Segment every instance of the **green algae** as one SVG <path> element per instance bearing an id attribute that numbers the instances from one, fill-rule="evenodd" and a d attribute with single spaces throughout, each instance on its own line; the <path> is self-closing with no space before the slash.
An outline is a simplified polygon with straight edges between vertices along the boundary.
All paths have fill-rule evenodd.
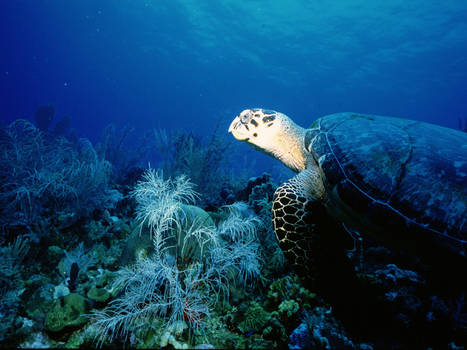
<path id="1" fill-rule="evenodd" d="M 244 315 L 244 320 L 237 325 L 238 329 L 243 333 L 247 333 L 252 331 L 254 332 L 258 332 L 263 329 L 271 317 L 270 313 L 264 310 L 264 309 L 257 301 L 252 301 Z"/>
<path id="2" fill-rule="evenodd" d="M 62 299 L 57 300 L 51 310 L 47 313 L 45 325 L 47 330 L 51 332 L 59 332 L 67 328 L 71 328 L 83 326 L 87 321 L 87 317 L 84 316 L 87 310 L 87 306 L 85 298 L 80 295 L 75 293 L 71 293 Z"/>

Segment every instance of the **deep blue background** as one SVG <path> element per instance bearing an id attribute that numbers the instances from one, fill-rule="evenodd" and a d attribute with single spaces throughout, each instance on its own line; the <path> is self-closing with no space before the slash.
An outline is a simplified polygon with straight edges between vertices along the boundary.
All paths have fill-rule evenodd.
<path id="1" fill-rule="evenodd" d="M 139 133 L 154 127 L 190 130 L 202 135 L 209 135 L 218 121 L 225 131 L 233 117 L 246 107 L 263 107 L 278 110 L 290 116 L 299 124 L 307 127 L 316 117 L 334 112 L 351 111 L 405 117 L 457 128 L 459 119 L 467 117 L 467 1 L 403 0 L 388 1 L 340 0 L 202 0 L 87 0 L 71 1 L 49 0 L 5 0 L 0 2 L 0 120 L 7 123 L 19 117 L 31 119 L 38 105 L 51 103 L 55 105 L 58 117 L 70 115 L 79 135 L 98 142 L 103 128 L 111 121 L 119 126 L 130 123 Z"/>

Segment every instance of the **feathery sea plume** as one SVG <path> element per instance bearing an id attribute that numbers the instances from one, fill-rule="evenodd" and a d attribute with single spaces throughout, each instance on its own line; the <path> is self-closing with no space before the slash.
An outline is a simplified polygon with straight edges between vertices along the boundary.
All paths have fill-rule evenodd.
<path id="1" fill-rule="evenodd" d="M 148 257 L 139 260 L 132 266 L 121 268 L 112 288 L 121 292 L 105 309 L 92 313 L 93 326 L 100 343 L 117 338 L 125 341 L 138 330 L 144 329 L 153 319 L 163 319 L 167 329 L 179 322 L 185 322 L 192 330 L 203 330 L 204 319 L 210 315 L 213 305 L 229 297 L 229 283 L 244 283 L 253 279 L 259 272 L 259 262 L 256 254 L 257 248 L 254 217 L 241 220 L 234 212 L 217 228 L 198 218 L 189 219 L 190 205 L 197 197 L 191 182 L 183 175 L 173 179 L 164 180 L 161 173 L 149 168 L 132 193 L 137 202 L 136 219 L 140 226 L 140 234 L 151 234 L 154 252 Z"/>

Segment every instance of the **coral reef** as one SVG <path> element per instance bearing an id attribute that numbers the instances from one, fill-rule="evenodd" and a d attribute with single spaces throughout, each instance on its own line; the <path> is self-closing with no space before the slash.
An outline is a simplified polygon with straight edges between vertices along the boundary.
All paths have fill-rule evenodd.
<path id="1" fill-rule="evenodd" d="M 250 304 L 244 314 L 244 320 L 238 324 L 238 328 L 242 333 L 246 334 L 250 332 L 258 332 L 262 331 L 267 323 L 271 317 L 270 313 L 266 312 L 261 305 L 254 301 L 250 303 Z"/>
<path id="2" fill-rule="evenodd" d="M 230 170 L 230 163 L 232 162 L 231 141 L 226 139 L 224 135 L 219 135 L 216 127 L 209 139 L 205 140 L 198 136 L 191 133 L 185 133 L 178 131 L 174 131 L 170 133 L 161 129 L 154 130 L 154 134 L 157 148 L 160 152 L 161 158 L 159 166 L 163 171 L 164 176 L 173 178 L 183 174 L 187 176 L 193 183 L 197 185 L 197 190 L 200 195 L 200 206 L 209 210 L 214 210 L 225 204 L 231 204 L 233 201 L 233 195 L 229 196 L 229 192 L 236 192 L 244 181 L 245 177 L 240 174 L 233 174 Z M 205 180 L 208 173 L 209 175 L 209 181 Z"/>
<path id="3" fill-rule="evenodd" d="M 89 214 L 96 208 L 100 207 L 103 200 L 110 195 L 109 180 L 110 163 L 98 157 L 91 143 L 85 139 L 80 139 L 78 145 L 74 145 L 64 138 L 47 138 L 41 131 L 25 120 L 17 120 L 5 128 L 4 135 L 1 139 L 0 170 L 1 187 L 0 196 L 0 204 L 1 224 L 5 227 L 25 226 L 29 227 L 40 222 L 39 217 L 44 216 L 51 212 L 66 215 L 74 215 L 78 218 Z"/>
<path id="4" fill-rule="evenodd" d="M 138 175 L 142 173 L 141 167 L 144 167 L 149 151 L 153 148 L 155 143 L 150 132 L 146 132 L 141 138 L 139 138 L 136 145 L 133 144 L 136 142 L 130 139 L 134 131 L 133 127 L 126 125 L 122 128 L 117 130 L 117 128 L 114 124 L 110 124 L 104 130 L 101 142 L 96 146 L 96 150 L 100 157 L 107 160 L 112 166 L 112 175 L 117 183 L 133 186 Z"/>
<path id="5" fill-rule="evenodd" d="M 320 349 L 347 349 L 364 348 L 371 349 L 372 347 L 366 347 L 361 344 L 357 347 L 348 337 L 345 330 L 335 319 L 332 315 L 332 310 L 321 307 L 317 307 L 313 311 L 306 313 L 304 321 L 291 333 L 289 343 L 289 348 L 292 349 L 315 348 Z"/>
<path id="6" fill-rule="evenodd" d="M 103 310 L 93 312 L 93 325 L 102 343 L 106 338 L 110 341 L 117 338 L 127 342 L 147 319 L 160 318 L 165 320 L 167 330 L 183 321 L 195 331 L 203 327 L 205 318 L 209 315 L 214 304 L 225 300 L 229 293 L 229 284 L 237 281 L 244 284 L 254 278 L 259 272 L 256 256 L 257 245 L 253 242 L 255 235 L 254 218 L 240 220 L 233 212 L 217 229 L 207 217 L 198 216 L 193 221 L 194 211 L 192 206 L 183 205 L 194 200 L 196 194 L 193 190 L 193 185 L 184 177 L 179 177 L 174 180 L 163 180 L 161 175 L 150 169 L 145 174 L 133 192 L 137 205 L 137 219 L 141 235 L 146 228 L 152 238 L 153 248 L 152 254 L 137 261 L 135 265 L 119 270 L 112 287 L 123 291 Z M 175 343 L 175 338 L 168 334 L 162 341 Z"/>
<path id="7" fill-rule="evenodd" d="M 88 307 L 87 307 L 85 298 L 78 294 L 73 293 L 65 296 L 56 301 L 56 302 L 52 309 L 48 312 L 45 325 L 46 329 L 51 332 L 59 332 L 67 328 L 77 328 L 83 325 L 87 322 L 87 318 L 84 315 Z"/>
<path id="8" fill-rule="evenodd" d="M 18 313 L 20 298 L 24 291 L 25 285 L 22 279 L 23 268 L 22 263 L 29 250 L 28 241 L 18 236 L 15 241 L 7 246 L 0 248 L 0 296 L 1 300 L 0 305 L 0 314 L 2 321 L 0 327 L 0 343 L 13 335 L 13 329 Z"/>
<path id="9" fill-rule="evenodd" d="M 447 270 L 441 261 L 431 267 L 414 256 L 388 249 L 370 239 L 356 241 L 340 228 L 332 227 L 313 252 L 316 263 L 307 277 L 289 265 L 278 245 L 271 224 L 271 201 L 277 179 L 265 173 L 258 177 L 232 176 L 228 167 L 231 153 L 226 142 L 215 134 L 209 141 L 187 133 L 157 131 L 142 138 L 144 144 L 130 152 L 131 128 L 117 129 L 109 127 L 102 142 L 95 149 L 88 140 L 59 137 L 60 121 L 54 125 L 50 108 L 44 108 L 36 118 L 43 118 L 40 128 L 22 119 L 0 129 L 0 230 L 0 287 L 2 324 L 0 328 L 0 341 L 4 347 L 64 347 L 201 348 L 360 348 L 459 348 L 466 343 L 465 285 L 462 274 L 465 265 L 457 265 L 457 270 Z M 141 169 L 155 143 L 161 153 L 155 162 L 165 169 L 158 171 Z"/>

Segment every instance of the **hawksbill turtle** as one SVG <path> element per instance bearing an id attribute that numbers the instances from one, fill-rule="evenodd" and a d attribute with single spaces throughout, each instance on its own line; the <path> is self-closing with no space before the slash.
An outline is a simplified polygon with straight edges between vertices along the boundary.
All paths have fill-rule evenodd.
<path id="1" fill-rule="evenodd" d="M 287 116 L 279 112 L 263 109 L 245 109 L 232 121 L 229 130 L 237 140 L 243 141 L 254 148 L 279 160 L 297 174 L 276 189 L 272 207 L 274 231 L 280 246 L 288 260 L 296 266 L 303 266 L 313 252 L 310 236 L 327 234 L 320 231 L 319 223 L 323 215 L 351 230 L 375 236 L 386 242 L 389 247 L 414 248 L 416 253 L 420 253 L 428 247 L 452 253 L 465 261 L 467 236 L 467 133 L 422 122 L 398 118 L 351 113 L 339 113 L 325 116 L 315 121 L 309 129 L 298 126 Z"/>

